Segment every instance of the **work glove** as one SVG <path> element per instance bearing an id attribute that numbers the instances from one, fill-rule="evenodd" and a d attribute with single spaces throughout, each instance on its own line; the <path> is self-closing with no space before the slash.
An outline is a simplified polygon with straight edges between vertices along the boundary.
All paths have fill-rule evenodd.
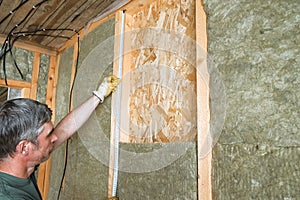
<path id="1" fill-rule="evenodd" d="M 93 94 L 99 98 L 101 103 L 104 101 L 105 97 L 109 96 L 112 92 L 116 90 L 118 83 L 119 85 L 120 80 L 119 78 L 113 75 L 106 77 L 100 85 L 97 90 L 93 91 Z"/>

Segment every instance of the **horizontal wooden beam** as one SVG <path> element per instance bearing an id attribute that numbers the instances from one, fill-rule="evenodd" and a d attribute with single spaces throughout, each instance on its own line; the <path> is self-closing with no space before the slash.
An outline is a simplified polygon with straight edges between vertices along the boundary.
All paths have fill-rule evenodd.
<path id="1" fill-rule="evenodd" d="M 21 40 L 16 41 L 14 45 L 16 47 L 31 51 L 36 52 L 43 54 L 46 54 L 52 56 L 56 56 L 58 53 L 57 49 L 46 46 L 31 42 L 23 40 L 19 39 Z M 0 42 L 3 44 L 6 38 L 6 36 L 2 34 L 0 34 Z"/>
<path id="2" fill-rule="evenodd" d="M 8 79 L 7 82 L 7 86 L 4 79 L 0 79 L 0 86 L 15 88 L 21 89 L 24 88 L 31 88 L 31 83 L 29 82 L 22 81 L 12 80 Z"/>

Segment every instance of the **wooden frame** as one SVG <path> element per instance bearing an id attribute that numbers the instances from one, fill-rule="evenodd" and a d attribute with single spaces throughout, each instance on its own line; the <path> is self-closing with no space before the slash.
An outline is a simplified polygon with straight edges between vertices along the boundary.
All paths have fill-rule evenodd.
<path id="1" fill-rule="evenodd" d="M 34 57 L 31 75 L 32 75 L 31 82 L 22 81 L 7 79 L 7 86 L 4 79 L 0 79 L 0 86 L 22 89 L 22 97 L 27 98 L 36 99 L 37 90 L 38 86 L 38 77 L 39 73 L 40 61 L 41 54 L 46 54 L 50 56 L 50 60 L 48 76 L 48 82 L 46 96 L 46 103 L 50 109 L 54 111 L 55 107 L 55 103 L 54 98 L 55 100 L 56 79 L 58 72 L 57 60 L 60 56 L 57 56 L 57 50 L 52 49 L 48 47 L 43 46 L 25 42 L 16 42 L 15 46 L 26 50 L 34 52 Z M 43 199 L 46 199 L 49 188 L 49 178 L 51 163 L 51 158 L 46 162 L 41 164 L 38 171 L 38 177 L 37 182 Z M 3 37 L 0 36 L 0 41 L 4 41 Z M 54 121 L 55 117 L 54 115 L 51 120 Z M 55 114 L 55 112 L 52 113 Z"/>

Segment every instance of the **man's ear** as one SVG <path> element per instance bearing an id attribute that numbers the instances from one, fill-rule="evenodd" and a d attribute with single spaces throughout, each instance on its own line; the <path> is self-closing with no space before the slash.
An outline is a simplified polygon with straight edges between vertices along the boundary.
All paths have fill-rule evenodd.
<path id="1" fill-rule="evenodd" d="M 16 148 L 16 152 L 19 154 L 26 155 L 28 155 L 29 151 L 29 148 L 30 142 L 29 142 L 26 140 L 22 140 L 17 144 Z"/>

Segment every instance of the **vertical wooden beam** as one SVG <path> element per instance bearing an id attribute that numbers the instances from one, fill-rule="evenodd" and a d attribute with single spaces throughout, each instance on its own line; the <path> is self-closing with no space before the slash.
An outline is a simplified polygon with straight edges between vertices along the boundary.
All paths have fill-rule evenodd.
<path id="1" fill-rule="evenodd" d="M 56 88 L 58 73 L 58 62 L 59 56 L 51 56 L 50 59 L 49 69 L 48 76 L 47 90 L 46 97 L 46 103 L 52 110 L 53 111 L 52 120 L 54 123 L 55 115 L 55 102 Z"/>
<path id="2" fill-rule="evenodd" d="M 24 88 L 22 89 L 21 90 L 22 98 L 30 98 L 30 88 Z"/>
<path id="3" fill-rule="evenodd" d="M 50 59 L 50 65 L 48 75 L 48 84 L 46 98 L 46 103 L 52 110 L 53 111 L 52 120 L 53 124 L 55 120 L 55 103 L 56 91 L 58 74 L 60 55 L 56 56 L 51 56 Z M 43 199 L 47 199 L 48 194 L 50 186 L 50 176 L 52 160 L 52 156 L 50 156 L 50 158 L 45 162 L 41 164 L 39 168 L 38 183 Z M 74 45 L 73 62 L 72 67 L 71 78 L 70 89 L 73 82 L 75 78 L 76 62 L 77 56 L 78 51 L 79 51 L 77 43 Z"/>
<path id="4" fill-rule="evenodd" d="M 202 0 L 196 0 L 196 30 L 197 52 L 196 64 L 197 66 L 197 112 L 198 140 L 197 138 L 198 146 L 198 200 L 212 200 L 211 179 L 211 163 L 212 157 L 211 150 L 205 155 L 201 151 L 206 148 L 203 148 L 203 145 L 211 145 L 205 142 L 209 136 L 210 138 L 209 131 L 210 120 L 209 97 L 209 76 L 207 68 L 206 56 L 207 50 L 207 43 L 206 20 L 206 14 L 203 5 Z M 211 146 L 207 148 L 213 148 Z M 205 56 L 205 59 L 202 58 Z"/>
<path id="5" fill-rule="evenodd" d="M 34 57 L 32 69 L 32 76 L 31 83 L 30 98 L 32 99 L 36 99 L 37 90 L 38 86 L 38 79 L 40 64 L 40 53 L 36 52 L 34 53 Z"/>
<path id="6" fill-rule="evenodd" d="M 51 56 L 50 59 L 48 76 L 48 80 L 46 98 L 46 103 L 53 112 L 52 118 L 52 122 L 54 122 L 55 118 L 55 102 L 56 88 L 58 72 L 58 67 L 57 63 L 58 63 L 59 56 Z M 52 157 L 51 155 L 50 158 L 45 162 L 40 165 L 38 172 L 38 180 L 37 180 L 40 191 L 43 198 L 43 199 L 47 199 L 48 193 L 50 186 L 50 179 L 49 181 L 51 167 Z"/>

